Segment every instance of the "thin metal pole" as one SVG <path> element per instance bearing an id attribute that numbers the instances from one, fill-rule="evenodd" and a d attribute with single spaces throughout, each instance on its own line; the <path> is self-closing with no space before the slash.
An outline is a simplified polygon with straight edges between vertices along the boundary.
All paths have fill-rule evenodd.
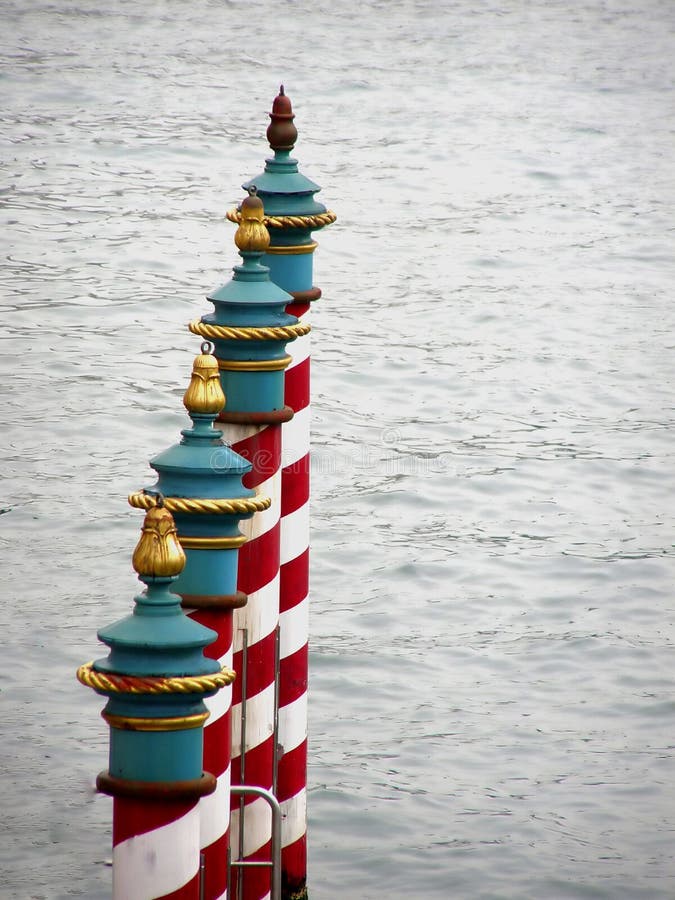
<path id="1" fill-rule="evenodd" d="M 199 865 L 199 900 L 205 900 L 205 854 L 200 852 Z"/>
<path id="2" fill-rule="evenodd" d="M 280 695 L 280 627 L 278 624 L 275 630 L 274 651 L 274 717 L 273 750 L 272 793 L 277 796 L 278 769 L 279 759 L 279 717 Z M 245 783 L 245 778 L 241 780 Z"/>
<path id="3" fill-rule="evenodd" d="M 263 798 L 270 806 L 272 814 L 271 862 L 267 863 L 258 861 L 246 862 L 242 860 L 231 863 L 239 868 L 239 872 L 243 872 L 244 867 L 252 867 L 264 865 L 271 865 L 272 870 L 271 877 L 271 887 L 270 900 L 281 900 L 281 884 L 282 880 L 281 865 L 281 808 L 279 802 L 272 792 L 256 786 L 241 785 L 237 787 L 233 785 L 231 790 L 233 794 L 243 797 L 248 794 Z"/>
<path id="4" fill-rule="evenodd" d="M 242 783 L 245 783 L 246 765 L 246 750 L 247 684 L 248 652 L 248 628 L 243 628 L 242 633 L 243 637 L 242 658 L 242 693 L 240 743 L 240 776 Z M 239 855 L 243 859 L 245 855 L 244 851 L 245 817 L 245 801 L 243 793 L 240 798 L 239 813 Z M 242 900 L 244 875 L 243 868 L 239 867 L 237 874 L 237 900 Z"/>

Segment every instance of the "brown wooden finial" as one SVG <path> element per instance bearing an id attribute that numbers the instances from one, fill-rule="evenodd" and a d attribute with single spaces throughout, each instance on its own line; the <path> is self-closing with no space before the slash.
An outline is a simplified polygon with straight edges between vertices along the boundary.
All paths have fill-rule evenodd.
<path id="1" fill-rule="evenodd" d="M 290 99 L 285 95 L 284 86 L 281 85 L 279 91 L 273 102 L 272 111 L 269 115 L 271 120 L 266 133 L 270 147 L 274 150 L 292 150 L 297 139 L 297 130 L 293 123 L 294 116 Z"/>

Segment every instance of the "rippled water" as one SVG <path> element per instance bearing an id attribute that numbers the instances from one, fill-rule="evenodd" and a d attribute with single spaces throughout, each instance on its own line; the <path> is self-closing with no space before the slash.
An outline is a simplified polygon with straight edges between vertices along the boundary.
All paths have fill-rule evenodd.
<path id="1" fill-rule="evenodd" d="M 173 442 L 184 422 L 180 400 L 197 346 L 184 324 L 210 308 L 203 298 L 235 261 L 233 230 L 222 218 L 265 157 L 266 113 L 282 79 L 294 103 L 302 169 L 325 187 L 321 197 L 340 217 L 321 237 L 315 272 L 325 297 L 314 307 L 314 428 L 310 806 L 311 898 L 669 898 L 675 896 L 673 493 L 673 281 L 675 8 L 668 0 L 506 1 L 274 2 L 5 2 L 2 6 L 1 179 L 3 351 L 2 639 L 3 643 L 0 852 L 2 898 L 103 898 L 109 894 L 110 801 L 93 793 L 93 778 L 106 765 L 107 735 L 98 698 L 75 683 L 76 665 L 99 654 L 95 630 L 129 610 L 136 583 L 129 562 L 140 524 L 125 495 L 148 481 L 147 458 Z"/>

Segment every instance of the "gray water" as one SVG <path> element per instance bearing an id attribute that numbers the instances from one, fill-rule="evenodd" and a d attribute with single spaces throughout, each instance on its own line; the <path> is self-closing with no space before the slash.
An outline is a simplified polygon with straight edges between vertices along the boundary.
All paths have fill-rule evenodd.
<path id="1" fill-rule="evenodd" d="M 310 822 L 311 900 L 402 898 L 675 898 L 673 491 L 673 275 L 675 7 L 669 0 L 326 2 L 48 2 L 3 0 L 1 14 L 2 432 L 2 691 L 0 695 L 0 895 L 4 898 L 108 897 L 111 801 L 94 793 L 94 775 L 106 766 L 107 736 L 100 699 L 74 681 L 77 665 L 102 653 L 95 630 L 129 611 L 136 585 L 130 561 L 141 521 L 125 496 L 152 479 L 147 459 L 175 441 L 185 422 L 181 399 L 198 343 L 184 325 L 210 308 L 203 295 L 227 278 L 237 256 L 225 211 L 243 196 L 239 184 L 262 169 L 268 109 L 282 80 L 293 101 L 300 135 L 296 155 L 340 220 L 320 235 L 314 271 L 325 296 L 314 306 Z"/>

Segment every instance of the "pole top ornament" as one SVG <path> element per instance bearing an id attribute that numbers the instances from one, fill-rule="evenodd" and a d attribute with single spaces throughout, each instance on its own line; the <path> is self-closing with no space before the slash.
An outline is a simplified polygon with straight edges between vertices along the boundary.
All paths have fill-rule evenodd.
<path id="1" fill-rule="evenodd" d="M 217 358 L 212 354 L 213 346 L 210 342 L 206 341 L 201 344 L 201 353 L 194 358 L 190 383 L 183 397 L 183 403 L 189 414 L 216 415 L 224 408 L 226 400 L 221 384 Z"/>
<path id="2" fill-rule="evenodd" d="M 297 244 L 297 230 L 310 230 L 323 227 L 335 220 L 335 215 L 327 211 L 325 206 L 314 199 L 314 195 L 320 190 L 320 186 L 299 172 L 298 161 L 290 156 L 297 140 L 297 130 L 293 122 L 294 116 L 290 100 L 282 85 L 272 104 L 271 120 L 266 132 L 269 145 L 275 154 L 265 160 L 265 169 L 243 185 L 245 189 L 255 185 L 258 197 L 264 202 L 266 224 L 274 230 L 276 239 L 278 229 L 291 231 L 295 235 L 292 244 Z M 239 208 L 233 216 L 228 212 L 228 219 L 239 222 L 241 213 Z M 306 234 L 306 241 L 299 242 L 308 242 L 312 239 Z M 275 247 L 275 239 L 270 246 Z"/>
<path id="3" fill-rule="evenodd" d="M 297 130 L 293 123 L 294 117 L 290 98 L 285 95 L 283 83 L 273 102 L 272 110 L 269 114 L 271 121 L 267 129 L 266 136 L 272 150 L 293 150 L 298 134 Z"/>
<path id="4" fill-rule="evenodd" d="M 241 253 L 251 253 L 264 254 L 270 243 L 270 235 L 264 223 L 264 208 L 262 200 L 257 196 L 257 189 L 255 185 L 247 186 L 248 195 L 243 201 L 240 208 L 240 222 L 234 238 L 236 245 Z"/>
<path id="5" fill-rule="evenodd" d="M 159 497 L 157 505 L 147 511 L 142 527 L 141 536 L 133 555 L 132 564 L 141 579 L 150 578 L 172 578 L 178 576 L 185 568 L 186 558 L 178 539 L 176 526 L 172 514 L 163 505 L 163 498 Z"/>

